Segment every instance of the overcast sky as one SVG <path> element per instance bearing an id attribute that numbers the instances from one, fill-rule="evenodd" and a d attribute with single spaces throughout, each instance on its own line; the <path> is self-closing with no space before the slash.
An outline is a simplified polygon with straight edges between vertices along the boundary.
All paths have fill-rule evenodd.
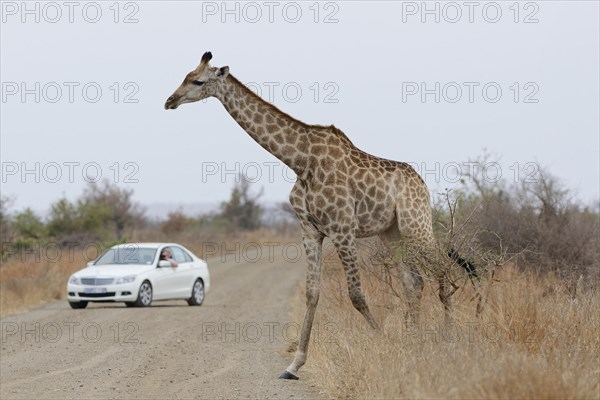
<path id="1" fill-rule="evenodd" d="M 211 49 L 215 66 L 229 65 L 232 74 L 289 114 L 308 123 L 335 124 L 360 148 L 378 156 L 415 163 L 433 190 L 457 186 L 454 166 L 481 155 L 483 148 L 501 157 L 501 175 L 514 181 L 518 166 L 526 170 L 516 176 L 521 180 L 538 165 L 546 167 L 588 202 L 597 201 L 599 194 L 599 3 L 595 1 L 568 1 L 447 3 L 429 2 L 425 11 L 421 2 L 258 2 L 250 3 L 138 1 L 125 3 L 99 2 L 51 3 L 2 2 L 1 49 L 1 129 L 2 195 L 13 197 L 15 210 L 30 207 L 42 213 L 62 195 L 72 200 L 81 194 L 87 179 L 106 178 L 135 191 L 135 199 L 145 204 L 215 203 L 227 199 L 237 172 L 246 171 L 265 191 L 265 201 L 285 201 L 293 183 L 293 174 L 243 132 L 216 99 L 185 105 L 174 111 L 163 110 L 164 101 L 198 63 L 203 52 Z"/>

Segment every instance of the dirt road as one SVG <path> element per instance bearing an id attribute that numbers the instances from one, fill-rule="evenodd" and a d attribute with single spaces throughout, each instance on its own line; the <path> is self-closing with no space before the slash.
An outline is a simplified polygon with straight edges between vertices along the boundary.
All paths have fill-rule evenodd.
<path id="1" fill-rule="evenodd" d="M 300 327 L 288 321 L 290 301 L 305 273 L 305 262 L 288 263 L 284 261 L 280 251 L 274 251 L 274 263 L 264 254 L 257 263 L 237 262 L 231 254 L 227 260 L 209 259 L 212 287 L 201 307 L 189 307 L 185 301 L 155 302 L 151 308 L 126 308 L 120 303 L 90 304 L 86 310 L 71 310 L 66 301 L 56 301 L 34 311 L 4 318 L 1 322 L 0 399 L 56 399 L 73 398 L 82 399 L 129 398 L 143 399 L 286 398 L 318 398 L 319 394 L 311 383 L 312 377 L 309 371 L 302 371 L 301 381 L 287 381 L 276 379 L 293 358 L 286 350 L 297 335 Z"/>

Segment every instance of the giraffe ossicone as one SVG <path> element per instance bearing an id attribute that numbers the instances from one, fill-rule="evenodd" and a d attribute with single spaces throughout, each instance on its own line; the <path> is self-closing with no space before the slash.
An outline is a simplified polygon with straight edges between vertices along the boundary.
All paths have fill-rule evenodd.
<path id="1" fill-rule="evenodd" d="M 356 242 L 358 238 L 378 235 L 392 255 L 402 254 L 403 271 L 402 281 L 408 304 L 408 316 L 411 323 L 418 323 L 421 293 L 424 285 L 419 266 L 423 263 L 434 264 L 436 246 L 433 234 L 429 191 L 424 181 L 409 164 L 385 159 L 371 155 L 357 148 L 342 131 L 333 126 L 309 125 L 290 116 L 258 96 L 229 73 L 229 67 L 216 68 L 209 64 L 213 54 L 205 52 L 198 67 L 186 75 L 183 82 L 165 102 L 165 109 L 175 109 L 181 104 L 195 102 L 211 97 L 217 98 L 236 122 L 260 145 L 292 169 L 297 174 L 297 180 L 290 194 L 290 203 L 300 223 L 308 267 L 306 281 L 306 310 L 298 346 L 293 362 L 279 378 L 298 379 L 298 370 L 305 364 L 311 331 L 320 291 L 322 244 L 325 237 L 330 238 L 344 267 L 350 299 L 353 305 L 375 330 L 378 326 L 367 305 L 360 281 Z M 439 274 L 439 295 L 448 317 L 451 310 L 451 286 L 447 274 Z"/>

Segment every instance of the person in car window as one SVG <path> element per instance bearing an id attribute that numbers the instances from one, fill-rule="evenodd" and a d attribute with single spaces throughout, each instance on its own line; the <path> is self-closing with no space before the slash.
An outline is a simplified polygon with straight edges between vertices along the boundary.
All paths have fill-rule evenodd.
<path id="1" fill-rule="evenodd" d="M 164 248 L 161 253 L 160 260 L 165 260 L 170 262 L 172 267 L 175 268 L 179 265 L 177 263 L 172 257 L 172 253 L 170 249 L 168 248 Z"/>

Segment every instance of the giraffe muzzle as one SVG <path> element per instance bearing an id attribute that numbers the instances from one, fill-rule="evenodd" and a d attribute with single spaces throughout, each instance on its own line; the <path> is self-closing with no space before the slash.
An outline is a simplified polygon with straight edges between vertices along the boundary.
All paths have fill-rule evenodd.
<path id="1" fill-rule="evenodd" d="M 164 107 L 166 110 L 171 109 L 176 109 L 178 106 L 176 99 L 177 100 L 172 94 L 167 100 L 164 106 Z"/>

